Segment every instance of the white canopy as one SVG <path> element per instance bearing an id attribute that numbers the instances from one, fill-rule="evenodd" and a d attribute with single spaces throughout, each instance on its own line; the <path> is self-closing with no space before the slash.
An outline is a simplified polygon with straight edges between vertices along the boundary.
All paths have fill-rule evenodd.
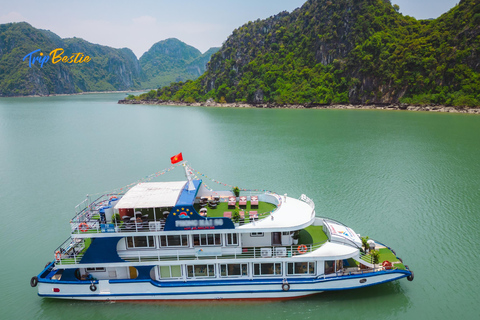
<path id="1" fill-rule="evenodd" d="M 171 207 L 175 205 L 178 199 L 180 194 L 184 188 L 186 181 L 179 181 L 177 182 L 156 182 L 140 183 L 130 189 L 118 202 L 115 206 L 115 209 L 145 208 L 164 207 Z"/>
<path id="2" fill-rule="evenodd" d="M 257 232 L 288 231 L 294 231 L 309 226 L 315 219 L 314 209 L 310 205 L 303 201 L 289 197 L 286 197 L 286 199 L 282 196 L 283 201 L 282 205 L 275 210 L 271 215 L 271 216 L 260 220 L 253 223 L 249 223 L 239 227 L 236 229 L 243 230 L 251 230 Z"/>
<path id="3" fill-rule="evenodd" d="M 297 256 L 294 256 L 294 258 L 318 257 L 322 257 L 326 260 L 341 260 L 359 256 L 359 249 L 347 245 L 334 243 L 330 242 L 327 242 L 315 251 L 305 254 Z"/>

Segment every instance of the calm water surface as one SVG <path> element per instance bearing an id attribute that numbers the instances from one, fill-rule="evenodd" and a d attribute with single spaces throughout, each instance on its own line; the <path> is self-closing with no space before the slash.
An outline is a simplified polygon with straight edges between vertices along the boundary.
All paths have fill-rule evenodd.
<path id="1" fill-rule="evenodd" d="M 125 94 L 93 94 L 84 96 L 0 99 L 0 202 L 1 210 L 0 236 L 3 264 L 0 273 L 0 307 L 2 319 L 300 319 L 430 319 L 477 318 L 479 313 L 480 282 L 477 269 L 480 262 L 480 116 L 470 115 L 358 110 L 279 110 L 116 105 Z M 406 280 L 358 290 L 320 294 L 298 300 L 265 303 L 225 302 L 160 304 L 156 303 L 114 303 L 47 300 L 38 297 L 29 282 L 53 256 L 53 250 L 67 238 L 74 207 L 87 193 L 94 194 L 126 185 L 169 166 L 169 157 L 179 152 L 196 169 L 220 181 L 246 188 L 267 189 L 297 197 L 304 193 L 316 201 L 317 215 L 332 217 L 349 225 L 357 232 L 391 245 L 416 274 L 413 283 Z M 183 178 L 180 171 L 165 178 Z"/>

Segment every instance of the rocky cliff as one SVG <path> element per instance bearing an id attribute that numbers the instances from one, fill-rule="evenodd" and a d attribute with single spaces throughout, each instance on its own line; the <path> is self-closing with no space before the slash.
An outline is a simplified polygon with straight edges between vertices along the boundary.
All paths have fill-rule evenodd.
<path id="1" fill-rule="evenodd" d="M 439 18 L 431 20 L 419 20 L 400 14 L 398 6 L 392 4 L 387 0 L 308 0 L 302 7 L 290 13 L 282 12 L 267 19 L 250 22 L 235 30 L 217 53 L 212 56 L 206 72 L 197 81 L 178 84 L 158 90 L 157 97 L 164 100 L 190 101 L 205 101 L 212 98 L 216 101 L 287 104 L 376 103 L 434 103 L 450 105 L 480 105 L 480 77 L 479 70 L 480 0 L 464 0 Z"/>

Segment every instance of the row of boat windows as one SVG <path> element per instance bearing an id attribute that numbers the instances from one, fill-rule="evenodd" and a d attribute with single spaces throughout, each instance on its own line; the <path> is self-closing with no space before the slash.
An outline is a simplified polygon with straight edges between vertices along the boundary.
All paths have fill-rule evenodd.
<path id="1" fill-rule="evenodd" d="M 238 246 L 238 236 L 235 232 L 230 234 L 226 234 L 224 238 L 221 234 L 204 234 L 190 235 L 173 235 L 151 236 L 144 236 L 126 237 L 126 244 L 128 249 L 141 248 L 173 247 L 189 247 L 192 241 L 193 246 L 220 246 L 224 243 L 229 246 Z"/>
<path id="2" fill-rule="evenodd" d="M 183 277 L 183 272 L 186 272 L 186 277 L 190 279 L 215 278 L 217 275 L 222 278 L 225 277 L 248 277 L 251 272 L 254 277 L 275 276 L 279 276 L 283 275 L 283 271 L 284 263 L 278 262 L 280 263 L 252 263 L 252 268 L 250 271 L 247 263 L 231 264 L 217 264 L 189 265 L 159 266 L 159 275 L 160 279 L 179 279 Z M 316 262 L 290 262 L 286 264 L 286 275 L 316 275 Z"/>

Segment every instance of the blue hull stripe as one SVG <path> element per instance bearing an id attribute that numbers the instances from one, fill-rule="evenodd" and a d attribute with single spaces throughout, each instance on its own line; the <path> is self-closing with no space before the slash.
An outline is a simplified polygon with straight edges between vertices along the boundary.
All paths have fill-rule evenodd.
<path id="1" fill-rule="evenodd" d="M 63 297 L 67 298 L 72 297 L 99 297 L 103 298 L 114 297 L 129 297 L 152 296 L 161 296 L 200 295 L 210 295 L 241 294 L 247 294 L 274 293 L 285 292 L 280 289 L 278 290 L 250 290 L 228 291 L 220 291 L 198 292 L 189 291 L 185 292 L 152 293 L 141 293 L 119 294 L 76 294 L 64 295 L 42 294 L 37 294 L 42 297 L 52 297 L 56 298 Z M 409 274 L 403 274 L 396 278 L 374 283 L 367 284 L 360 286 L 340 288 L 322 289 L 314 289 L 316 288 L 299 290 L 293 289 L 286 292 L 301 292 L 310 293 L 329 291 L 336 291 L 356 289 L 389 282 L 397 280 L 407 276 Z M 337 281 L 342 280 L 348 280 L 335 278 Z M 325 281 L 316 281 L 319 282 L 327 282 Z M 352 276 L 348 279 L 354 278 Z M 253 283 L 249 282 L 252 286 Z"/>
<path id="2" fill-rule="evenodd" d="M 134 279 L 116 280 L 110 280 L 110 284 L 121 283 L 137 283 L 148 282 L 157 287 L 186 287 L 209 286 L 221 286 L 244 285 L 256 285 L 260 284 L 264 285 L 273 284 L 282 284 L 285 278 L 277 278 L 275 279 L 260 279 L 216 280 L 194 281 L 164 281 L 162 282 L 149 279 L 144 279 L 138 280 Z M 411 272 L 404 270 L 397 270 L 393 271 L 384 271 L 367 274 L 359 274 L 325 278 L 321 276 L 318 278 L 314 277 L 310 278 L 286 278 L 287 281 L 292 284 L 304 284 L 325 282 L 346 280 L 358 278 L 365 278 L 374 277 L 379 275 L 397 273 L 401 275 L 399 278 L 405 277 L 411 274 Z M 62 281 L 39 278 L 38 282 L 45 283 L 83 285 L 92 283 L 92 281 Z M 94 280 L 93 283 L 98 283 L 98 280 Z"/>

